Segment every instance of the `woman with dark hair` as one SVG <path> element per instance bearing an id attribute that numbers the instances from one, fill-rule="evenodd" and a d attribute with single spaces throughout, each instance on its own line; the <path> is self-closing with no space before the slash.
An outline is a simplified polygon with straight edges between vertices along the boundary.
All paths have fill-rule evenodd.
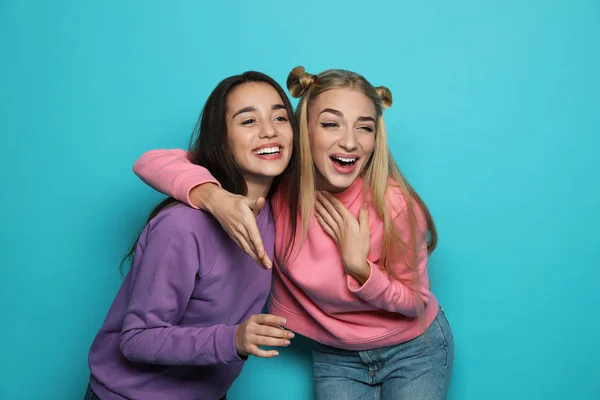
<path id="1" fill-rule="evenodd" d="M 276 350 L 263 350 L 258 346 L 288 346 L 293 334 L 285 329 L 286 319 L 261 313 L 271 287 L 271 272 L 261 269 L 256 262 L 234 243 L 210 214 L 197 211 L 170 198 L 158 205 L 151 213 L 146 225 L 129 254 L 132 260 L 131 267 L 91 348 L 89 359 L 91 374 L 86 399 L 118 400 L 129 399 L 223 399 L 249 355 L 267 358 L 279 355 Z M 208 97 L 194 133 L 187 155 L 192 163 L 209 169 L 230 192 L 252 198 L 265 198 L 276 189 L 285 193 L 297 187 L 299 179 L 298 138 L 291 105 L 282 88 L 272 78 L 257 72 L 248 72 L 222 80 Z M 265 245 L 265 257 L 273 257 L 275 224 L 268 201 L 255 218 Z M 297 212 L 297 196 L 290 196 L 289 212 Z"/>

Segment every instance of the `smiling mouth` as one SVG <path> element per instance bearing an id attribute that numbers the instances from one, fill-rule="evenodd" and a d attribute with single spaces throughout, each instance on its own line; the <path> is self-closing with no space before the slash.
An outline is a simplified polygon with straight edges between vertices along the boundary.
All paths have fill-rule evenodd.
<path id="1" fill-rule="evenodd" d="M 254 154 L 259 155 L 269 155 L 280 154 L 281 150 L 281 148 L 277 146 L 272 146 L 274 147 L 268 147 L 253 151 Z"/>
<path id="2" fill-rule="evenodd" d="M 330 157 L 333 162 L 343 167 L 353 166 L 359 158 L 355 157 L 345 157 L 333 156 L 331 157 Z"/>

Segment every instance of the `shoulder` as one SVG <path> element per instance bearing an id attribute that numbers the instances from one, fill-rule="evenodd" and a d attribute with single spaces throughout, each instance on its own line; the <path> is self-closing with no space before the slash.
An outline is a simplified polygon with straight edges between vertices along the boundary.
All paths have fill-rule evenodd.
<path id="1" fill-rule="evenodd" d="M 167 235 L 180 238 L 188 237 L 201 238 L 205 238 L 217 235 L 220 239 L 224 232 L 217 222 L 211 215 L 206 212 L 192 208 L 182 203 L 178 202 L 162 211 L 148 223 L 147 230 L 149 235 L 158 234 L 162 236 Z"/>
<path id="2" fill-rule="evenodd" d="M 270 200 L 267 200 L 263 208 L 256 217 L 259 228 L 261 230 L 261 226 L 266 229 L 269 229 L 274 226 L 274 220 L 273 211 L 274 209 Z"/>
<path id="3" fill-rule="evenodd" d="M 408 193 L 406 188 L 402 188 L 395 180 L 389 179 L 386 191 L 386 206 L 388 211 L 393 218 L 407 218 L 409 210 L 413 213 L 418 220 L 424 218 L 424 213 L 417 199 L 409 193 Z"/>
<path id="4" fill-rule="evenodd" d="M 391 179 L 389 179 L 385 194 L 386 206 L 388 211 L 392 215 L 397 216 L 402 213 L 406 211 L 407 207 L 407 196 L 398 183 Z"/>
<path id="5" fill-rule="evenodd" d="M 225 245 L 231 240 L 212 216 L 204 211 L 197 210 L 179 202 L 163 210 L 147 224 L 145 231 L 140 238 L 140 244 L 143 250 L 151 247 L 160 253 L 169 251 L 187 260 L 195 260 L 194 267 L 202 269 L 211 267 Z"/>

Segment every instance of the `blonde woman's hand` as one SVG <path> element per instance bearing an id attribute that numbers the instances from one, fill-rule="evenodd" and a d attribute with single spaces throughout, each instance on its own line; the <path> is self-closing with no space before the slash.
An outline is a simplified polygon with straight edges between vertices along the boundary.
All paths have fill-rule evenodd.
<path id="1" fill-rule="evenodd" d="M 272 268 L 272 262 L 266 253 L 256 221 L 256 217 L 267 201 L 262 197 L 255 200 L 244 196 L 232 194 L 213 184 L 201 184 L 190 191 L 190 202 L 213 215 L 231 239 L 245 252 L 249 255 L 261 266 L 266 269 Z"/>
<path id="2" fill-rule="evenodd" d="M 340 252 L 344 268 L 346 272 L 362 284 L 364 284 L 370 275 L 370 267 L 367 261 L 367 257 L 370 247 L 370 235 L 368 223 L 368 206 L 364 205 L 361 208 L 358 221 L 338 199 L 329 193 L 325 192 L 318 192 L 315 206 L 317 219 L 324 230 L 336 243 Z"/>

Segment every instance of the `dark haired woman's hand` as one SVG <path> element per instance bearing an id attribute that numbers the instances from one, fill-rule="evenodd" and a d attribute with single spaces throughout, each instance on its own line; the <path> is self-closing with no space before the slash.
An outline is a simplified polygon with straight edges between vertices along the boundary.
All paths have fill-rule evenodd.
<path id="1" fill-rule="evenodd" d="M 368 206 L 362 205 L 358 221 L 336 197 L 326 192 L 318 192 L 315 206 L 317 219 L 324 230 L 336 243 L 339 249 L 345 271 L 363 285 L 370 275 L 370 267 L 367 261 L 367 257 L 370 247 L 370 234 L 368 222 Z"/>
<path id="2" fill-rule="evenodd" d="M 256 222 L 256 217 L 265 204 L 265 198 L 254 200 L 244 196 L 232 194 L 213 184 L 204 184 L 196 187 L 190 191 L 190 202 L 213 215 L 232 240 L 245 252 L 249 255 L 260 265 L 266 269 L 272 268 L 272 262 L 264 249 L 261 235 Z"/>
<path id="3" fill-rule="evenodd" d="M 251 355 L 264 358 L 271 358 L 280 354 L 275 350 L 263 350 L 258 346 L 267 346 L 272 347 L 289 346 L 290 340 L 295 336 L 292 332 L 285 330 L 283 327 L 287 321 L 283 318 L 268 314 L 254 314 L 235 329 L 235 345 L 237 353 L 243 357 Z"/>

